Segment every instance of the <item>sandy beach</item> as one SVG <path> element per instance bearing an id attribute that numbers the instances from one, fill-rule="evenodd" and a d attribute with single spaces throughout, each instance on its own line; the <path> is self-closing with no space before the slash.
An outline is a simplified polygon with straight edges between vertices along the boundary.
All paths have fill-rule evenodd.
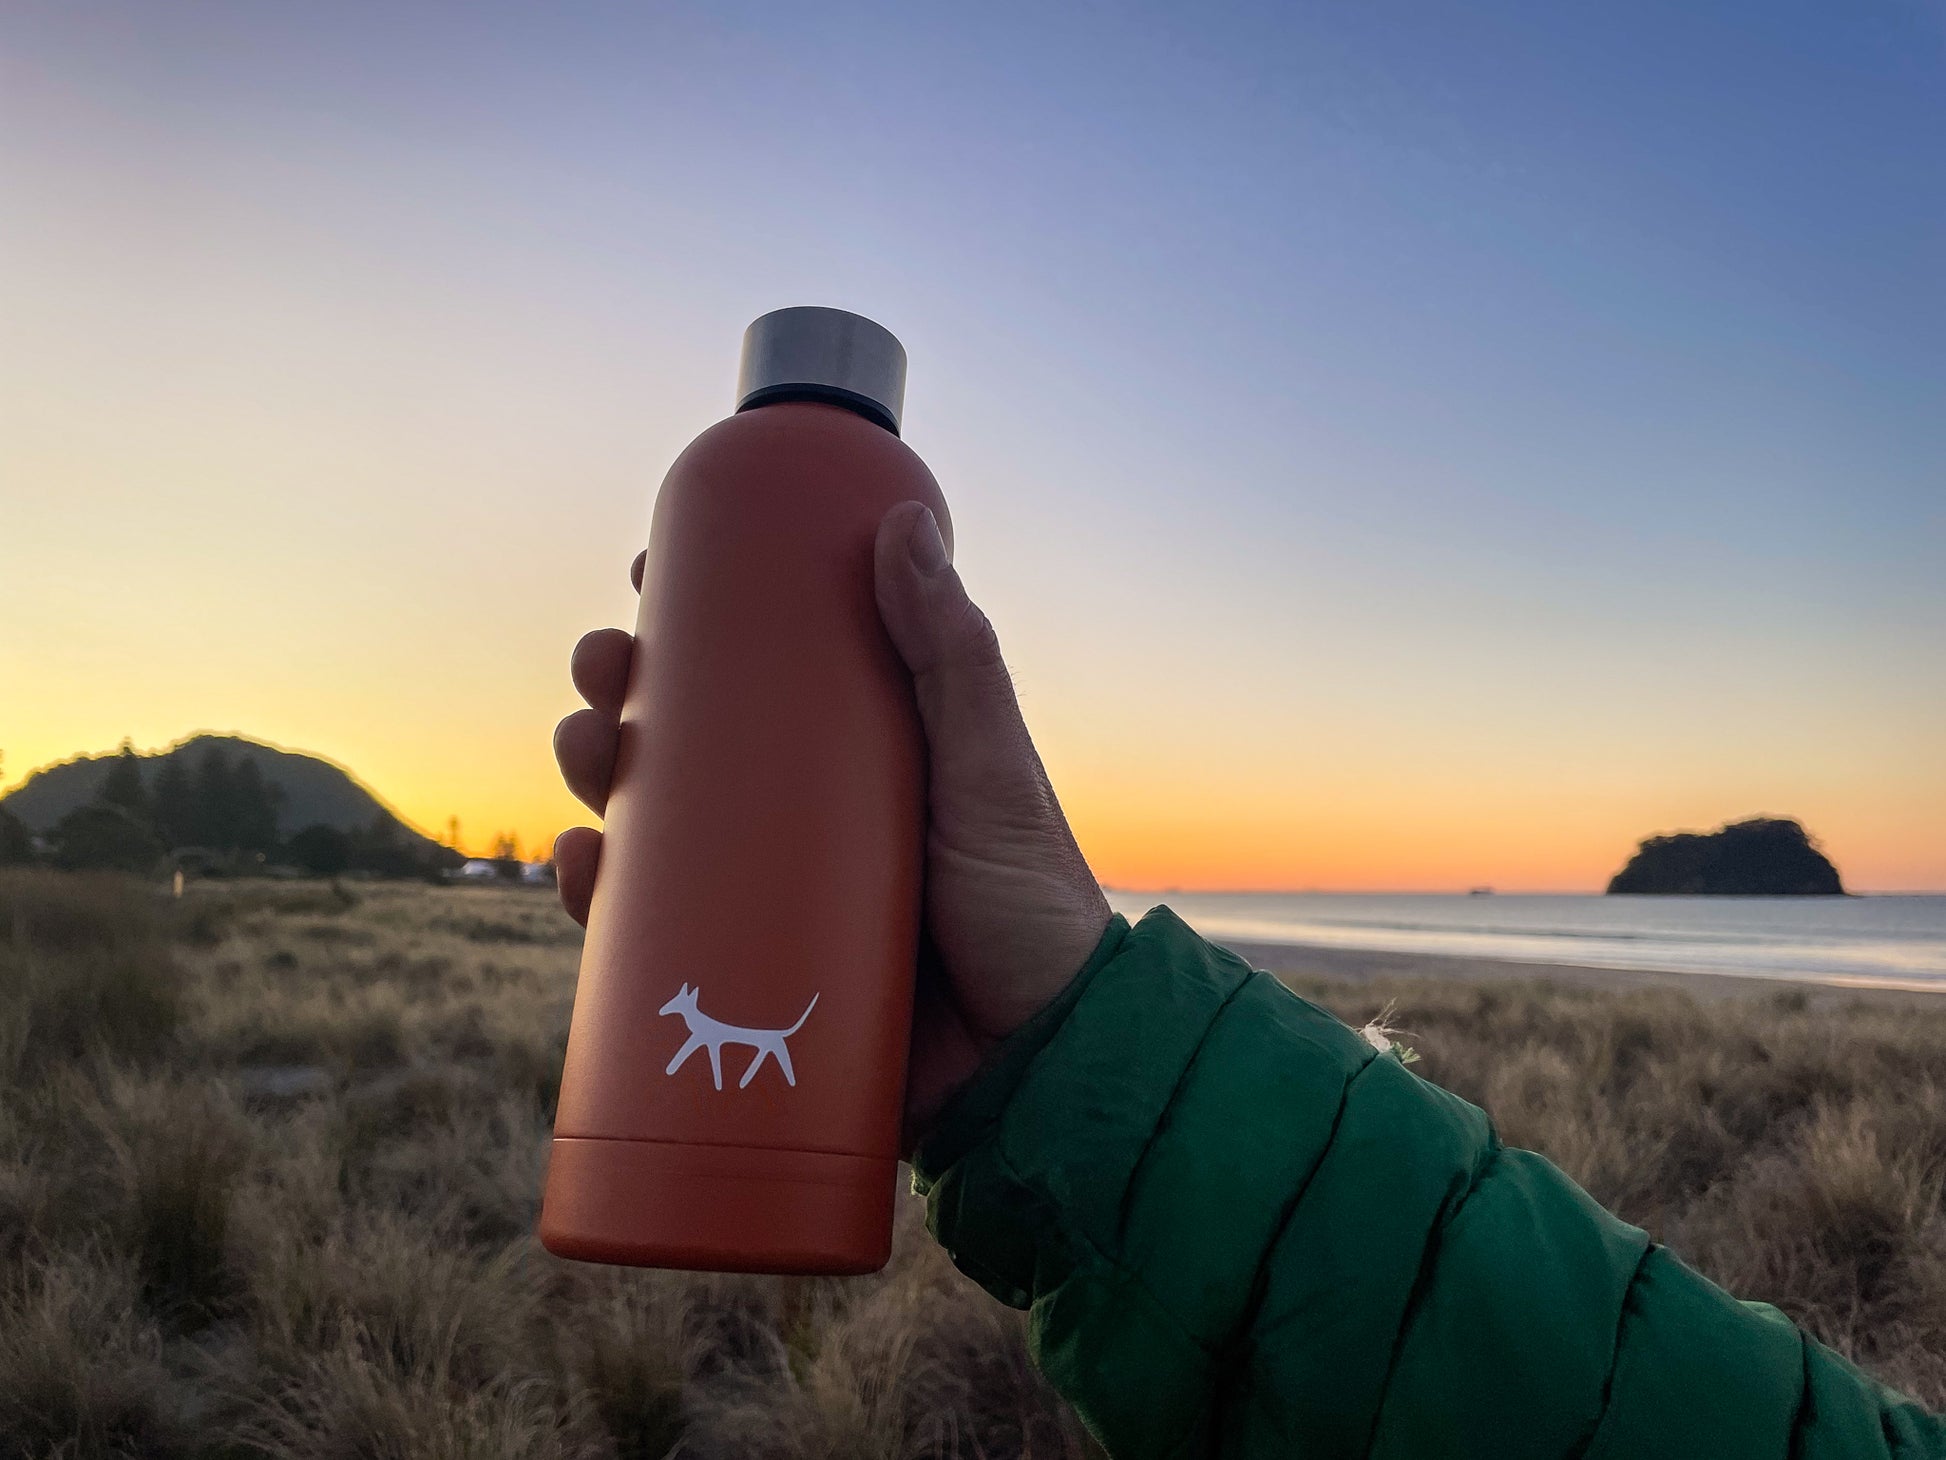
<path id="1" fill-rule="evenodd" d="M 1815 983 L 1769 977 L 1674 972 L 1547 963 L 1322 946 L 1225 940 L 1225 945 L 1255 966 L 1292 980 L 1317 979 L 1351 983 L 1397 980 L 1476 982 L 1486 980 L 1537 981 L 1613 991 L 1646 987 L 1683 990 L 1700 999 L 1752 998 L 1798 990 L 1816 1000 L 1861 998 L 1927 1001 L 1938 1005 L 1942 990 L 1919 986 L 1906 987 L 1864 986 L 1835 980 Z"/>

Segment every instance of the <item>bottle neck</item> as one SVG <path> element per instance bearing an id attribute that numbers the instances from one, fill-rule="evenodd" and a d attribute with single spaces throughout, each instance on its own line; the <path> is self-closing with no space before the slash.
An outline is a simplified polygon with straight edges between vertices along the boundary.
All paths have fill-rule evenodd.
<path id="1" fill-rule="evenodd" d="M 780 384 L 755 391 L 736 408 L 738 413 L 786 401 L 802 401 L 833 405 L 849 410 L 896 436 L 900 434 L 896 421 L 880 403 L 866 396 L 840 387 L 816 384 Z"/>

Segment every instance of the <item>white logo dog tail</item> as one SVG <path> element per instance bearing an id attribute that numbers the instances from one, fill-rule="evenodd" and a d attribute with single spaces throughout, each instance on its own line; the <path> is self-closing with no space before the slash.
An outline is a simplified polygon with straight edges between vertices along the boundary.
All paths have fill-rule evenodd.
<path id="1" fill-rule="evenodd" d="M 782 1032 L 785 1037 L 796 1033 L 805 1023 L 818 1000 L 818 994 L 814 993 L 812 998 L 799 1018 L 789 1029 Z"/>

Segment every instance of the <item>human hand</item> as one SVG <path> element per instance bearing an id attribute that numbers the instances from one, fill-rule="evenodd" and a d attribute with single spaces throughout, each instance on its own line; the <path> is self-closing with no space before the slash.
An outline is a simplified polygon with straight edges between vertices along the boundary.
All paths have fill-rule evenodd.
<path id="1" fill-rule="evenodd" d="M 880 523 L 875 544 L 875 587 L 880 616 L 913 681 L 927 741 L 929 773 L 924 922 L 908 1081 L 906 1129 L 910 1145 L 993 1047 L 1057 995 L 1089 957 L 1109 920 L 1109 908 L 1071 833 L 1025 725 L 990 622 L 968 597 L 927 507 L 909 501 L 893 508 Z M 570 660 L 573 682 L 589 706 L 562 719 L 554 735 L 556 757 L 569 790 L 598 814 L 606 804 L 633 646 L 630 633 L 604 628 L 583 636 Z M 600 848 L 600 832 L 574 827 L 557 838 L 555 856 L 560 895 L 570 915 L 586 924 Z M 646 556 L 637 556 L 630 576 L 639 591 Z"/>

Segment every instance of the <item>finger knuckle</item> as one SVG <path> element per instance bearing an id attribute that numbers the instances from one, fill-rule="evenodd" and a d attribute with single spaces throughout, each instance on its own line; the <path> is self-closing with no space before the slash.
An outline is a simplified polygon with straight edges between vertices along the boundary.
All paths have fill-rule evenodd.
<path id="1" fill-rule="evenodd" d="M 997 632 L 988 616 L 968 599 L 960 609 L 957 621 L 950 630 L 949 642 L 952 658 L 972 669 L 1004 670 L 1004 661 Z"/>

